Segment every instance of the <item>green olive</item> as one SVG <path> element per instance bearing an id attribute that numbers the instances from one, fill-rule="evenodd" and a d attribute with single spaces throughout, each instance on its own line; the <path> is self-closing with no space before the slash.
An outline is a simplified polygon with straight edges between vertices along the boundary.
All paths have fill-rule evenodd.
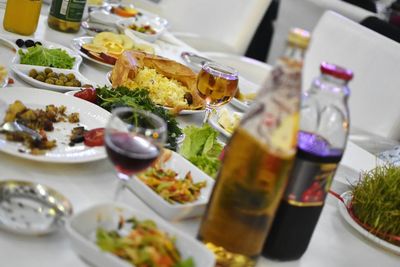
<path id="1" fill-rule="evenodd" d="M 46 77 L 47 76 L 45 72 L 41 71 L 43 72 L 38 72 L 38 75 L 40 75 L 44 77 Z"/>
<path id="2" fill-rule="evenodd" d="M 55 85 L 64 86 L 64 82 L 61 80 L 59 79 L 55 81 Z"/>
<path id="3" fill-rule="evenodd" d="M 57 73 L 53 72 L 47 74 L 47 78 L 58 78 L 58 77 Z"/>
<path id="4" fill-rule="evenodd" d="M 70 81 L 75 79 L 75 75 L 72 73 L 70 73 L 66 75 L 67 77 Z"/>
<path id="5" fill-rule="evenodd" d="M 29 72 L 29 77 L 35 78 L 38 74 L 37 70 L 35 69 L 31 69 Z"/>
<path id="6" fill-rule="evenodd" d="M 45 81 L 45 83 L 52 84 L 56 83 L 55 82 L 53 78 L 47 78 Z"/>
<path id="7" fill-rule="evenodd" d="M 73 85 L 74 87 L 73 82 L 69 81 L 64 84 L 66 86 L 73 87 Z"/>
<path id="8" fill-rule="evenodd" d="M 63 81 L 64 83 L 69 81 L 67 77 L 65 75 L 63 76 L 59 75 L 59 80 Z"/>
<path id="9" fill-rule="evenodd" d="M 39 74 L 34 78 L 37 80 L 43 82 L 45 81 L 45 77 L 43 75 Z"/>
<path id="10" fill-rule="evenodd" d="M 53 72 L 52 69 L 48 68 L 45 68 L 44 71 L 46 74 Z"/>

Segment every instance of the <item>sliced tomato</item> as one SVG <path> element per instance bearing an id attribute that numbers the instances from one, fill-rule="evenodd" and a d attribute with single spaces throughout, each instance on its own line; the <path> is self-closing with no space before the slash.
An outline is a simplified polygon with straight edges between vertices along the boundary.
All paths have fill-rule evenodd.
<path id="1" fill-rule="evenodd" d="M 74 96 L 85 100 L 94 103 L 96 103 L 97 99 L 96 90 L 93 88 L 85 88 L 75 93 Z"/>
<path id="2" fill-rule="evenodd" d="M 103 146 L 104 144 L 104 128 L 97 128 L 93 129 L 84 133 L 84 144 L 87 146 L 93 147 L 96 146 Z"/>

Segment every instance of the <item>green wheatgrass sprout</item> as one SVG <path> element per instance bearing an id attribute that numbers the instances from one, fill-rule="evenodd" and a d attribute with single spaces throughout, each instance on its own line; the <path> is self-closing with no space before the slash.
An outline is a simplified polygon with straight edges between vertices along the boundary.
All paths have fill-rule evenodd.
<path id="1" fill-rule="evenodd" d="M 390 242 L 400 245 L 399 241 L 392 240 L 384 236 L 380 235 L 380 233 L 387 235 L 400 236 L 400 168 L 392 165 L 387 165 L 383 166 L 379 166 L 368 172 L 362 174 L 363 179 L 360 179 L 358 183 L 353 187 L 353 213 L 361 222 L 371 227 L 369 231 L 385 239 Z"/>

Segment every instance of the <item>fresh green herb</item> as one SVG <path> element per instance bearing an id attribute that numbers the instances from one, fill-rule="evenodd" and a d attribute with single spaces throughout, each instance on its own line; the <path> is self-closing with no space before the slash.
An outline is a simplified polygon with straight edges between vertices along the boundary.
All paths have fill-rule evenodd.
<path id="1" fill-rule="evenodd" d="M 101 87 L 96 89 L 97 99 L 97 104 L 109 111 L 116 107 L 126 106 L 134 108 L 138 108 L 149 111 L 155 114 L 164 119 L 167 124 L 168 132 L 168 138 L 167 140 L 169 148 L 176 150 L 177 144 L 177 138 L 182 135 L 182 131 L 179 127 L 177 122 L 174 116 L 170 112 L 163 108 L 157 105 L 150 99 L 148 90 L 142 89 L 131 90 L 125 87 L 119 87 L 112 89 L 105 87 Z"/>
<path id="2" fill-rule="evenodd" d="M 353 198 L 352 202 L 354 215 L 363 223 L 372 228 L 372 232 L 395 236 L 400 236 L 400 168 L 392 165 L 385 166 L 379 166 L 368 172 L 362 174 L 362 178 L 353 188 Z M 386 241 L 392 242 L 395 241 L 390 239 Z"/>
<path id="3" fill-rule="evenodd" d="M 51 67 L 66 69 L 72 69 L 74 64 L 75 58 L 70 56 L 67 52 L 59 48 L 51 49 L 45 48 L 40 45 L 36 45 L 28 48 L 25 54 L 22 49 L 18 50 L 21 60 L 20 59 L 21 64 L 22 64 Z"/>
<path id="4" fill-rule="evenodd" d="M 217 140 L 218 132 L 212 128 L 208 125 L 205 125 L 202 127 L 189 126 L 184 129 L 185 139 L 182 146 L 180 150 L 180 154 L 186 158 L 199 168 L 208 174 L 212 177 L 216 177 L 218 171 L 220 166 L 220 161 L 218 158 L 221 153 L 223 147 Z"/>

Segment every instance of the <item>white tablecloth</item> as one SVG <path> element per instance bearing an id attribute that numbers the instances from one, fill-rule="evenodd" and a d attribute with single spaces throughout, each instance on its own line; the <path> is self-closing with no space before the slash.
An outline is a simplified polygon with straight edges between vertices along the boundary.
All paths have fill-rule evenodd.
<path id="1" fill-rule="evenodd" d="M 97 203 L 111 201 L 117 182 L 112 165 L 106 160 L 90 163 L 69 165 L 40 163 L 25 160 L 0 153 L 0 179 L 18 179 L 42 183 L 52 187 L 61 192 L 70 199 L 76 212 Z M 338 212 L 335 199 L 328 195 L 327 201 L 308 249 L 304 256 L 298 261 L 282 263 L 274 262 L 261 258 L 257 266 L 302 266 L 306 267 L 337 266 L 399 266 L 400 261 L 399 257 L 376 246 L 363 238 L 343 221 Z M 31 237 L 15 235 L 4 231 L 0 231 L 0 266 L 9 267 L 13 266 L 20 267 L 28 266 L 49 267 L 59 266 L 78 267 L 88 266 L 71 249 L 66 234 L 63 230 L 55 234 L 39 237 Z M 341 167 L 336 176 L 333 188 L 338 191 L 346 190 L 347 179 L 351 179 L 356 171 L 372 169 L 376 163 L 375 157 L 357 146 L 349 142 Z M 48 40 L 69 46 L 71 39 L 84 33 L 66 34 L 49 29 L 46 23 L 46 19 L 42 16 L 39 22 L 39 26 L 34 37 Z M 92 81 L 104 82 L 107 69 L 102 68 L 95 64 L 85 61 L 79 70 Z M 155 213 L 132 193 L 125 190 L 121 197 L 121 201 L 137 209 L 151 213 Z M 199 218 L 172 223 L 178 228 L 194 236 L 196 235 L 199 223 Z M 185 116 L 180 118 L 181 124 L 200 123 L 202 116 Z M 18 86 L 26 85 L 11 73 L 14 77 Z M 4 17 L 4 10 L 0 10 L 0 18 Z M 3 28 L 0 33 L 5 33 Z"/>

